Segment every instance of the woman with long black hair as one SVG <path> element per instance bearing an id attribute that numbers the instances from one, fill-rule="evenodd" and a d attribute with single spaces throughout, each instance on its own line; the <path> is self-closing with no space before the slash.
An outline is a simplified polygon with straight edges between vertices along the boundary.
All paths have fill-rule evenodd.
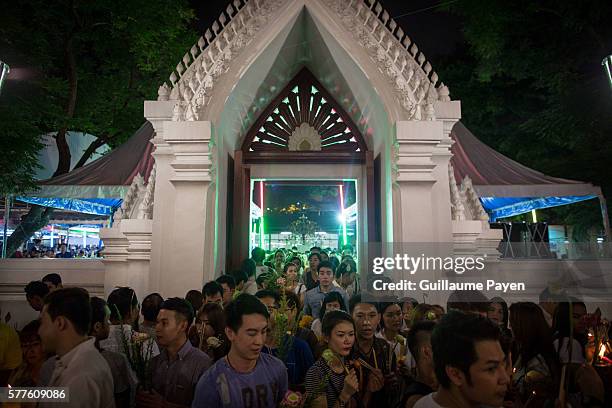
<path id="1" fill-rule="evenodd" d="M 588 340 L 583 318 L 586 314 L 587 310 L 584 303 L 576 300 L 568 302 L 559 302 L 553 317 L 553 327 L 554 347 L 557 352 L 562 363 L 572 363 L 581 364 L 585 362 L 585 349 Z"/>
<path id="2" fill-rule="evenodd" d="M 543 398 L 538 403 L 534 402 L 532 406 L 543 406 L 544 401 L 553 398 L 558 394 L 561 371 L 561 367 L 558 356 L 553 347 L 553 338 L 552 333 L 539 306 L 530 302 L 519 302 L 511 305 L 509 309 L 510 313 L 510 323 L 516 344 L 517 350 L 517 357 L 514 363 L 514 369 L 512 383 L 524 403 L 535 394 L 538 399 Z"/>

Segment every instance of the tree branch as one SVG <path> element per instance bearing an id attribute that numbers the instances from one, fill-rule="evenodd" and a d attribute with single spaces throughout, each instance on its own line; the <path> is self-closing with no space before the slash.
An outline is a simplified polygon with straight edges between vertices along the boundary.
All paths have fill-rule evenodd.
<path id="1" fill-rule="evenodd" d="M 101 138 L 96 138 L 87 148 L 77 163 L 74 168 L 76 169 L 82 167 L 96 150 L 104 144 L 106 142 Z"/>
<path id="2" fill-rule="evenodd" d="M 65 42 L 64 51 L 64 55 L 67 71 L 66 75 L 69 83 L 69 91 L 68 100 L 65 109 L 66 118 L 69 119 L 73 118 L 76 105 L 78 85 L 78 80 L 76 68 L 76 61 L 73 48 L 73 41 L 77 30 L 75 26 Z M 58 166 L 53 176 L 64 174 L 70 171 L 71 155 L 69 147 L 66 138 L 68 128 L 67 125 L 60 129 L 55 137 L 59 155 Z M 75 11 L 75 19 L 77 18 Z"/>

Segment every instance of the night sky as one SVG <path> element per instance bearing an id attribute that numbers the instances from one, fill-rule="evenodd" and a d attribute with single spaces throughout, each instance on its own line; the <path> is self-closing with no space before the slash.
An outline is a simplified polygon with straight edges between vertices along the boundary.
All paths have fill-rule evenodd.
<path id="1" fill-rule="evenodd" d="M 460 22 L 457 17 L 436 10 L 438 4 L 449 4 L 457 0 L 443 1 L 445 2 L 426 0 L 385 0 L 380 2 L 403 30 L 419 47 L 422 52 L 430 59 L 435 67 L 435 57 L 449 55 L 463 42 L 460 26 Z M 231 2 L 227 0 L 212 0 L 208 1 L 190 0 L 190 4 L 195 11 L 197 19 L 196 23 L 198 32 L 202 33 L 211 26 L 213 22 L 227 6 Z"/>

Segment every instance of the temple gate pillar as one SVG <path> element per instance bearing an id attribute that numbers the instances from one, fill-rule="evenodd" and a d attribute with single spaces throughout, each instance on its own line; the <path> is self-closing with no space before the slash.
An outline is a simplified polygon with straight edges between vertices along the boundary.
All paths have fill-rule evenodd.
<path id="1" fill-rule="evenodd" d="M 450 137 L 444 131 L 444 122 L 436 120 L 426 121 L 400 121 L 396 123 L 396 134 L 393 196 L 394 208 L 394 242 L 452 242 L 450 204 L 448 197 L 448 184 L 439 187 L 441 173 L 448 179 L 447 163 L 450 158 Z"/>
<path id="2" fill-rule="evenodd" d="M 156 134 L 152 142 L 156 147 L 154 154 L 157 169 L 152 228 L 153 238 L 151 253 L 150 275 L 148 292 L 160 292 L 164 297 L 173 296 L 184 296 L 189 289 L 201 289 L 204 282 L 214 277 L 215 220 L 215 190 L 213 156 L 213 146 L 211 142 L 211 123 L 207 121 L 189 121 L 181 122 L 171 121 L 174 102 L 165 101 L 146 101 L 145 106 L 145 115 L 155 128 Z"/>

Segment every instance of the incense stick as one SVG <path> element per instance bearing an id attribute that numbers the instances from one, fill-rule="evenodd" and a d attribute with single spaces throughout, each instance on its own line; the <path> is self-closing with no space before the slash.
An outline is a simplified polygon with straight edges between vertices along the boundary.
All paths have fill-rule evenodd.
<path id="1" fill-rule="evenodd" d="M 362 358 L 358 358 L 357 360 L 360 364 L 361 365 L 368 369 L 372 371 L 376 369 L 373 367 L 364 360 Z"/>

